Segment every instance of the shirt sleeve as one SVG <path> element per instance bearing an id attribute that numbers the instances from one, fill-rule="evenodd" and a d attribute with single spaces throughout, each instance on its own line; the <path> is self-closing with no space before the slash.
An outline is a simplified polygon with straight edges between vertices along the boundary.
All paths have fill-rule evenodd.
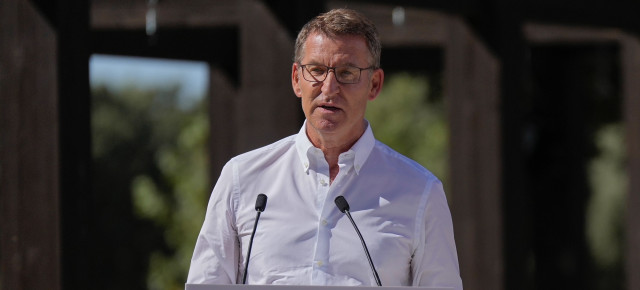
<path id="1" fill-rule="evenodd" d="M 436 179 L 426 189 L 426 200 L 425 200 L 423 217 L 418 225 L 417 244 L 411 263 L 413 281 L 411 282 L 414 286 L 437 287 L 452 287 L 456 290 L 463 290 L 462 281 L 460 275 L 456 248 L 455 243 L 451 216 L 446 198 L 441 182 Z"/>
<path id="2" fill-rule="evenodd" d="M 237 230 L 235 226 L 234 199 L 236 187 L 234 185 L 234 167 L 232 163 L 227 163 L 222 170 L 220 177 L 211 194 L 204 222 L 197 239 L 187 279 L 187 284 L 235 284 L 237 280 L 237 273 L 239 262 L 239 244 L 237 236 Z"/>

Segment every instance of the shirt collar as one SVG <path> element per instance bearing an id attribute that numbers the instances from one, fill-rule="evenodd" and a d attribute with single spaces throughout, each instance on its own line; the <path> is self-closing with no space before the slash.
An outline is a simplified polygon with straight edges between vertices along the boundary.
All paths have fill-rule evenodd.
<path id="1" fill-rule="evenodd" d="M 303 167 L 304 171 L 308 172 L 310 164 L 307 152 L 314 147 L 306 134 L 306 125 L 307 121 L 305 120 L 299 132 L 295 138 L 295 144 L 298 155 Z"/>
<path id="2" fill-rule="evenodd" d="M 362 167 L 368 158 L 375 145 L 375 139 L 370 125 L 368 121 L 366 121 L 366 129 L 364 133 L 356 143 L 352 146 L 351 150 L 355 152 L 354 167 L 358 175 Z"/>
<path id="3" fill-rule="evenodd" d="M 343 154 L 351 151 L 355 153 L 353 164 L 357 175 L 362 168 L 362 167 L 368 158 L 375 145 L 375 139 L 369 122 L 365 120 L 366 122 L 366 129 L 364 133 L 352 147 L 352 148 Z M 307 121 L 305 120 L 299 132 L 295 138 L 295 144 L 298 155 L 305 172 L 308 172 L 310 165 L 308 154 L 310 149 L 315 148 L 306 134 L 306 127 Z"/>

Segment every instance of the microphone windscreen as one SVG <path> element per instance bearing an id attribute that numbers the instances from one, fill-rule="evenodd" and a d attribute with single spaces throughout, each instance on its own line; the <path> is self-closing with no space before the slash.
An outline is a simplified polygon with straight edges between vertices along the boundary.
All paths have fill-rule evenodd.
<path id="1" fill-rule="evenodd" d="M 341 212 L 344 213 L 350 209 L 349 205 L 345 198 L 343 196 L 339 196 L 334 199 L 336 205 Z"/>
<path id="2" fill-rule="evenodd" d="M 267 197 L 266 195 L 261 193 L 257 196 L 256 203 L 255 207 L 256 211 L 262 212 L 265 210 L 267 201 Z"/>

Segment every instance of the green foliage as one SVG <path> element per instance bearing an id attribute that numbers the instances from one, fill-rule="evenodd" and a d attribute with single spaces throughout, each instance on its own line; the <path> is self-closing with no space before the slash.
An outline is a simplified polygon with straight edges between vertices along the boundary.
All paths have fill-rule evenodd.
<path id="1" fill-rule="evenodd" d="M 370 122 L 375 134 L 376 138 L 400 153 L 416 161 L 428 169 L 441 179 L 446 186 L 448 163 L 448 129 L 445 109 L 441 96 L 435 96 L 429 79 L 424 76 L 404 73 L 387 76 L 383 90 L 379 96 L 368 105 L 366 117 Z"/>
<path id="2" fill-rule="evenodd" d="M 152 253 L 148 278 L 149 289 L 183 289 L 197 235 L 204 218 L 207 194 L 209 189 L 208 177 L 208 158 L 206 152 L 206 148 L 208 133 L 208 118 L 202 111 L 186 116 L 187 122 L 180 131 L 176 143 L 169 146 L 165 146 L 158 151 L 156 162 L 168 187 L 168 192 L 163 192 L 154 184 L 149 176 L 141 175 L 136 178 L 132 186 L 133 199 L 136 213 L 140 216 L 153 221 L 165 229 L 165 240 L 173 252 L 170 256 L 159 251 Z"/>
<path id="3" fill-rule="evenodd" d="M 93 134 L 94 184 L 97 245 L 95 257 L 101 261 L 96 271 L 108 278 L 98 282 L 106 289 L 129 288 L 166 289 L 183 289 L 195 241 L 203 219 L 209 190 L 207 144 L 209 128 L 206 103 L 201 102 L 189 108 L 180 108 L 177 95 L 178 88 L 158 90 L 140 90 L 134 87 L 129 87 L 116 91 L 103 87 L 93 89 L 92 130 Z"/>
<path id="4" fill-rule="evenodd" d="M 586 232 L 589 244 L 597 268 L 602 278 L 598 280 L 599 287 L 593 289 L 609 289 L 620 281 L 624 254 L 623 244 L 624 236 L 624 212 L 628 177 L 625 170 L 625 157 L 624 130 L 620 123 L 613 123 L 602 127 L 596 132 L 595 141 L 600 154 L 591 160 L 588 171 L 592 194 L 587 207 L 586 222 Z"/>

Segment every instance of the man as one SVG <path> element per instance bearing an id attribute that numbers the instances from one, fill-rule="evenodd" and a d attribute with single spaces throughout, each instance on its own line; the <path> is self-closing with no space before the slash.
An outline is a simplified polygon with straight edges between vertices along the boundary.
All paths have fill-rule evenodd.
<path id="1" fill-rule="evenodd" d="M 294 92 L 300 98 L 306 120 L 299 133 L 262 148 L 235 157 L 226 164 L 212 193 L 204 223 L 195 248 L 187 283 L 219 284 L 240 283 L 244 272 L 244 263 L 256 213 L 254 207 L 257 195 L 262 192 L 268 196 L 268 206 L 262 215 L 256 232 L 248 270 L 248 284 L 344 285 L 377 285 L 359 240 L 350 222 L 334 203 L 336 197 L 342 195 L 350 202 L 352 215 L 364 237 L 383 286 L 405 285 L 451 287 L 462 290 L 450 213 L 440 181 L 423 167 L 375 140 L 371 128 L 364 117 L 367 102 L 375 99 L 382 89 L 385 74 L 380 67 L 380 45 L 375 26 L 361 14 L 349 9 L 337 9 L 318 16 L 303 27 L 297 38 L 291 78 Z"/>

